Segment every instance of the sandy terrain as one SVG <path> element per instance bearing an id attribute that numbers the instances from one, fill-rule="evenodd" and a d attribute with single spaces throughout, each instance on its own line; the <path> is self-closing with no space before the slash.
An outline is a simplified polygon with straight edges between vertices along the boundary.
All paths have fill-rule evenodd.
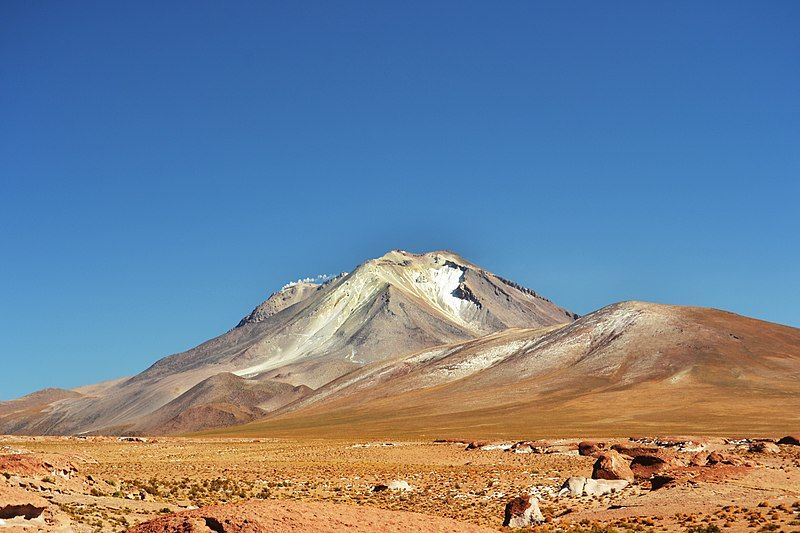
<path id="1" fill-rule="evenodd" d="M 143 531 L 169 531 L 162 526 L 199 518 L 248 520 L 244 529 L 229 522 L 225 531 L 265 531 L 292 530 L 274 525 L 277 519 L 293 525 L 295 531 L 319 531 L 319 523 L 340 524 L 327 519 L 336 515 L 343 529 L 380 530 L 378 523 L 397 524 L 384 530 L 437 530 L 443 531 L 501 529 L 505 504 L 516 495 L 536 493 L 547 521 L 538 528 L 548 530 L 573 526 L 577 531 L 611 527 L 631 530 L 716 531 L 696 528 L 714 526 L 733 531 L 800 531 L 800 446 L 780 445 L 775 453 L 749 451 L 752 443 L 726 442 L 723 438 L 696 439 L 684 451 L 663 445 L 661 453 L 669 454 L 685 465 L 698 453 L 721 452 L 728 464 L 679 468 L 674 481 L 654 491 L 650 479 L 639 479 L 620 493 L 599 497 L 558 497 L 557 491 L 568 476 L 591 476 L 595 457 L 577 455 L 577 440 L 534 443 L 534 453 L 521 454 L 492 448 L 468 450 L 463 442 L 387 442 L 263 439 L 202 439 L 160 438 L 143 442 L 121 442 L 114 438 L 2 437 L 0 443 L 0 488 L 20 491 L 49 504 L 39 518 L 0 518 L 6 525 L 31 530 L 117 531 L 167 515 L 169 520 L 147 525 Z M 618 443 L 626 454 L 655 446 L 648 440 L 607 439 L 606 446 Z M 417 514 L 381 514 L 380 509 L 423 514 L 459 522 L 434 522 L 426 529 Z M 409 491 L 373 491 L 373 486 L 404 480 L 413 488 Z M 200 506 L 187 519 L 168 514 Z M 243 504 L 238 508 L 205 509 L 215 504 Z M 353 513 L 343 512 L 332 505 L 339 504 Z M 322 506 L 304 507 L 307 502 L 317 502 Z"/>

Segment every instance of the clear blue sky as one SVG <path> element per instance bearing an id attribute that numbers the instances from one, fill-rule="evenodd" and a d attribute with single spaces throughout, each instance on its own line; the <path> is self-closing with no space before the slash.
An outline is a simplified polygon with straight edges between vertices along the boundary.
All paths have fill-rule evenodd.
<path id="1" fill-rule="evenodd" d="M 69 387 L 138 372 L 162 356 L 186 349 L 227 329 L 283 283 L 302 276 L 339 272 L 395 247 L 415 251 L 449 248 L 497 273 L 523 283 L 581 314 L 625 298 L 709 306 L 797 326 L 800 321 L 800 2 L 182 2 L 19 2 L 0 5 L 0 398 L 9 398 L 47 386 Z"/>

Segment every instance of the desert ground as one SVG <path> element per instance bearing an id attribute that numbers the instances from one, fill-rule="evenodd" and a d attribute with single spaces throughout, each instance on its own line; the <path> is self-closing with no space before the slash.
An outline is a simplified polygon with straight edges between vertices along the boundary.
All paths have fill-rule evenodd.
<path id="1" fill-rule="evenodd" d="M 247 438 L 30 437 L 0 436 L 0 531 L 269 531 L 502 531 L 506 504 L 517 496 L 536 496 L 544 520 L 532 526 L 537 531 L 800 531 L 800 446 L 794 440 L 709 437 L 629 438 L 578 440 L 472 442 L 468 439 L 400 441 Z M 629 485 L 608 495 L 576 496 L 560 490 L 569 477 L 625 478 L 628 471 L 634 475 Z M 600 456 L 622 458 L 622 471 L 598 471 L 593 467 Z"/>

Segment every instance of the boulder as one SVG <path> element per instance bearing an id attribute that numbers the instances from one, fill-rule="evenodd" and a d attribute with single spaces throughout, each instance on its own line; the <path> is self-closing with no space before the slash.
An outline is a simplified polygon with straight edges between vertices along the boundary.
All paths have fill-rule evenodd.
<path id="1" fill-rule="evenodd" d="M 559 495 L 563 495 L 568 494 L 572 496 L 597 496 L 619 492 L 629 485 L 628 480 L 615 480 L 593 479 L 575 476 L 568 478 L 562 486 Z"/>
<path id="2" fill-rule="evenodd" d="M 411 491 L 412 487 L 404 480 L 392 480 L 387 486 L 388 490 L 403 491 Z"/>
<path id="3" fill-rule="evenodd" d="M 609 450 L 598 455 L 598 458 L 593 467 L 592 478 L 595 479 L 618 480 L 623 480 L 632 481 L 634 478 L 634 474 L 626 460 L 615 450 Z"/>
<path id="4" fill-rule="evenodd" d="M 544 516 L 539 508 L 537 498 L 529 495 L 517 497 L 506 503 L 503 526 L 514 528 L 525 528 L 545 522 Z"/>
<path id="5" fill-rule="evenodd" d="M 693 455 L 689 462 L 689 466 L 698 467 L 706 466 L 708 462 L 708 453 L 704 453 L 700 452 Z"/>
<path id="6" fill-rule="evenodd" d="M 594 479 L 587 479 L 584 488 L 584 494 L 588 496 L 599 496 L 618 492 L 630 485 L 628 480 L 616 480 Z"/>
<path id="7" fill-rule="evenodd" d="M 582 496 L 584 487 L 586 482 L 586 478 L 584 477 L 574 476 L 567 479 L 562 486 L 560 490 L 559 495 L 568 494 L 572 496 Z"/>
<path id="8" fill-rule="evenodd" d="M 708 455 L 707 464 L 710 465 L 728 465 L 739 466 L 743 464 L 743 461 L 738 457 L 734 455 L 724 454 L 717 452 L 713 452 Z"/>
<path id="9" fill-rule="evenodd" d="M 759 453 L 771 454 L 780 453 L 780 447 L 772 441 L 759 441 L 750 445 L 749 451 Z"/>
<path id="10" fill-rule="evenodd" d="M 800 446 L 800 436 L 796 435 L 791 436 L 786 436 L 780 439 L 777 444 L 789 445 Z"/>

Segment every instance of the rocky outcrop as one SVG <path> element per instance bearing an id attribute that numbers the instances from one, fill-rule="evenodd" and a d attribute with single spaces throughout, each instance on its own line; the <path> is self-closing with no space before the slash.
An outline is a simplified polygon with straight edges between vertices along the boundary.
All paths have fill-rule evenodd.
<path id="1" fill-rule="evenodd" d="M 503 526 L 514 528 L 526 528 L 546 521 L 538 505 L 538 499 L 533 496 L 521 496 L 513 499 L 507 503 L 505 508 Z"/>
<path id="2" fill-rule="evenodd" d="M 751 444 L 749 448 L 750 451 L 756 453 L 769 454 L 773 454 L 780 453 L 780 447 L 772 441 L 758 441 Z"/>
<path id="3" fill-rule="evenodd" d="M 611 450 L 599 454 L 598 458 L 593 467 L 592 479 L 621 480 L 633 481 L 634 477 L 634 473 L 626 460 L 615 450 Z"/>
<path id="4" fill-rule="evenodd" d="M 782 438 L 778 441 L 778 444 L 785 445 L 789 445 L 800 446 L 800 436 L 797 435 L 791 436 L 786 436 Z"/>
<path id="5" fill-rule="evenodd" d="M 39 517 L 48 508 L 49 504 L 45 499 L 37 495 L 21 489 L 11 487 L 7 487 L 0 485 L 0 519 L 8 520 L 16 518 L 20 518 L 26 520 L 31 520 Z"/>

